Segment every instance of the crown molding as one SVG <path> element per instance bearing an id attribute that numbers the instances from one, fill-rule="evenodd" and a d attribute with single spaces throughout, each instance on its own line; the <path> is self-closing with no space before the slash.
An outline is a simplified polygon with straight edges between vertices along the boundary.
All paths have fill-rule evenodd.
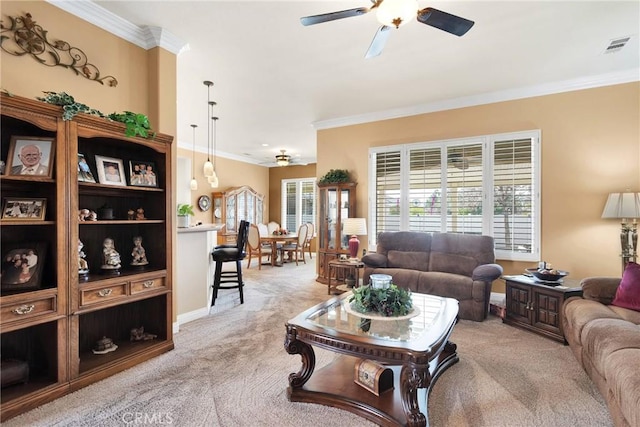
<path id="1" fill-rule="evenodd" d="M 138 26 L 105 9 L 89 0 L 45 0 L 49 3 L 69 13 L 140 47 L 147 50 L 157 47 L 161 47 L 166 50 L 176 55 L 184 51 L 189 49 L 188 44 L 183 41 L 168 31 L 159 27 L 143 26 Z"/>
<path id="2" fill-rule="evenodd" d="M 454 109 L 501 102 L 573 91 L 640 81 L 640 69 L 636 68 L 623 71 L 599 75 L 582 77 L 577 79 L 561 81 L 508 90 L 463 97 L 431 103 L 363 114 L 336 118 L 312 122 L 312 126 L 317 130 L 327 129 L 398 118 Z"/>

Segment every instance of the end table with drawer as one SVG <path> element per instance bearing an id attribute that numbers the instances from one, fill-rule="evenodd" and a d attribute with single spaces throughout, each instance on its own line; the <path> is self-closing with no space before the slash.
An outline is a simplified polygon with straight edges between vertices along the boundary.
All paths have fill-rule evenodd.
<path id="1" fill-rule="evenodd" d="M 579 280 L 565 278 L 559 283 L 550 283 L 538 282 L 534 278 L 523 275 L 502 276 L 506 283 L 506 310 L 503 323 L 522 328 L 560 342 L 565 342 L 563 329 L 561 321 L 561 310 L 565 300 L 573 296 L 581 296 L 582 292 Z"/>

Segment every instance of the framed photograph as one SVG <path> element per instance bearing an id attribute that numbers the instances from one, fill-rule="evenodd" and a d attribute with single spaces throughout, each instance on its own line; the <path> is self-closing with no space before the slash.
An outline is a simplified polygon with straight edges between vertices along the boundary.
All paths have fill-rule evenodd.
<path id="1" fill-rule="evenodd" d="M 46 199 L 42 198 L 5 198 L 4 200 L 2 214 L 2 219 L 8 221 L 45 220 L 46 203 Z"/>
<path id="2" fill-rule="evenodd" d="M 121 159 L 99 156 L 100 155 L 95 155 L 97 171 L 100 184 L 119 186 L 126 186 L 125 172 L 123 162 Z"/>
<path id="3" fill-rule="evenodd" d="M 96 183 L 95 177 L 92 173 L 84 155 L 85 154 L 78 153 L 78 182 L 87 182 Z"/>
<path id="4" fill-rule="evenodd" d="M 129 181 L 131 186 L 158 187 L 158 182 L 157 171 L 154 163 L 147 161 L 132 161 L 129 162 Z"/>
<path id="5" fill-rule="evenodd" d="M 41 286 L 43 266 L 45 261 L 46 244 L 43 242 L 36 242 L 34 243 L 19 243 L 3 244 L 0 278 L 0 285 L 2 290 L 30 290 L 39 289 Z"/>
<path id="6" fill-rule="evenodd" d="M 7 174 L 15 176 L 21 175 L 26 176 L 34 176 L 51 178 L 53 170 L 54 162 L 55 138 L 20 136 L 11 136 L 6 168 Z"/>

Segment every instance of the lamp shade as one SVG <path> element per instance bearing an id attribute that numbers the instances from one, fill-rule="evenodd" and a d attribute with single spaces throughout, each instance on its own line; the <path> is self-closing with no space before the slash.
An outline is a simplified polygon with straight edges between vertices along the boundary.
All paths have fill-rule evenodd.
<path id="1" fill-rule="evenodd" d="M 620 219 L 631 218 L 640 218 L 640 193 L 634 193 L 631 192 L 627 193 L 610 193 L 606 203 L 601 217 L 605 219 L 612 218 Z"/>
<path id="2" fill-rule="evenodd" d="M 343 225 L 343 233 L 346 235 L 367 235 L 366 222 L 366 218 L 345 218 Z"/>

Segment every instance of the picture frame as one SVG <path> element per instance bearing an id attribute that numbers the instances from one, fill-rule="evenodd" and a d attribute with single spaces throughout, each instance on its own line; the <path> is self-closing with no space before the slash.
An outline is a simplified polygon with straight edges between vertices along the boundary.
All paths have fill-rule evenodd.
<path id="1" fill-rule="evenodd" d="M 152 187 L 158 187 L 158 178 L 155 163 L 150 161 L 141 161 L 131 160 L 129 163 L 129 182 L 131 186 Z"/>
<path id="2" fill-rule="evenodd" d="M 44 221 L 45 217 L 47 200 L 44 198 L 8 198 L 10 197 L 4 199 L 1 219 L 5 221 L 30 221 L 39 220 Z"/>
<path id="3" fill-rule="evenodd" d="M 15 176 L 28 176 L 52 178 L 54 166 L 55 143 L 55 138 L 49 137 L 15 136 L 11 136 L 8 155 L 6 165 L 6 175 Z"/>
<path id="4" fill-rule="evenodd" d="M 95 178 L 91 171 L 88 163 L 84 154 L 78 153 L 78 182 L 85 182 L 96 183 Z"/>
<path id="5" fill-rule="evenodd" d="M 3 244 L 2 251 L 2 260 L 0 263 L 0 286 L 2 291 L 33 290 L 40 289 L 42 284 L 42 274 L 46 256 L 46 242 L 24 242 L 22 243 L 9 243 Z"/>
<path id="6" fill-rule="evenodd" d="M 98 177 L 100 184 L 118 186 L 127 186 L 124 165 L 122 159 L 95 155 Z"/>

